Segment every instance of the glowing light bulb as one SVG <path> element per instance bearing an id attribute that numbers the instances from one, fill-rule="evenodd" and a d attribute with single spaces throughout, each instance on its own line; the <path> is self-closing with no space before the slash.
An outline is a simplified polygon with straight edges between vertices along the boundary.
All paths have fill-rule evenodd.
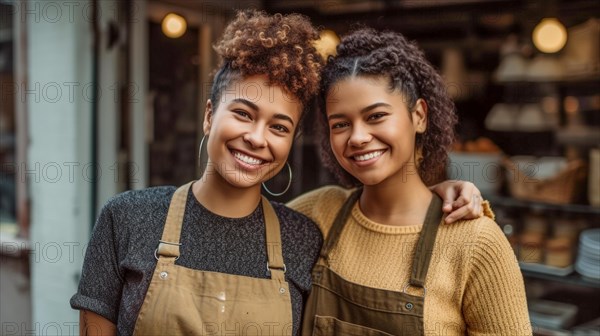
<path id="1" fill-rule="evenodd" d="M 537 49 L 546 53 L 554 53 L 560 51 L 566 43 L 567 39 L 567 30 L 561 22 L 554 18 L 545 18 L 534 28 L 532 36 L 533 42 Z"/>
<path id="2" fill-rule="evenodd" d="M 173 13 L 168 13 L 164 18 L 161 25 L 163 33 L 168 37 L 173 38 L 178 38 L 182 36 L 186 31 L 187 27 L 187 23 L 185 19 L 181 16 Z"/>

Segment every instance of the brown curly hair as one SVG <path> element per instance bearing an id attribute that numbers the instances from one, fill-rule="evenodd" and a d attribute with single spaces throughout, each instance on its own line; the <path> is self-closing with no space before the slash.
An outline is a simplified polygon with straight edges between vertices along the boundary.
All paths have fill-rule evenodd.
<path id="1" fill-rule="evenodd" d="M 254 75 L 267 75 L 270 85 L 279 86 L 298 99 L 305 110 L 309 106 L 318 91 L 322 61 L 314 46 L 314 42 L 319 38 L 319 34 L 307 17 L 299 14 L 292 14 L 286 15 L 278 14 L 270 15 L 262 11 L 250 10 L 238 11 L 235 19 L 229 23 L 220 39 L 214 47 L 221 60 L 221 64 L 215 76 L 211 92 L 211 100 L 214 104 L 218 104 L 222 93 L 234 80 Z"/>
<path id="2" fill-rule="evenodd" d="M 319 103 L 320 111 L 316 128 L 321 136 L 320 153 L 324 164 L 344 186 L 355 186 L 359 184 L 357 180 L 344 170 L 337 162 L 332 152 L 329 140 L 329 129 L 326 118 L 325 107 L 325 99 L 332 85 L 345 78 L 356 76 L 384 76 L 389 79 L 390 91 L 398 91 L 403 94 L 409 111 L 413 110 L 418 99 L 424 99 L 428 107 L 426 132 L 416 135 L 416 152 L 420 152 L 422 159 L 418 164 L 418 172 L 425 183 L 429 185 L 437 182 L 448 160 L 447 151 L 455 139 L 454 128 L 458 120 L 454 105 L 447 92 L 442 78 L 425 58 L 424 54 L 414 42 L 410 42 L 400 33 L 388 31 L 379 31 L 369 28 L 361 28 L 342 38 L 337 48 L 337 56 L 330 56 L 323 70 Z"/>

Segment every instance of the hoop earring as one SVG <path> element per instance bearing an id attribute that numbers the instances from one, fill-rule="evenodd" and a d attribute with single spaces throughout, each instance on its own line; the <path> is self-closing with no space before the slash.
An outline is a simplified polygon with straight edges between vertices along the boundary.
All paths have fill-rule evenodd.
<path id="1" fill-rule="evenodd" d="M 286 187 L 282 192 L 278 193 L 274 193 L 268 189 L 265 183 L 263 181 L 262 185 L 266 192 L 272 196 L 277 197 L 282 195 L 286 193 L 289 189 L 291 185 L 292 179 L 292 170 L 290 164 L 286 160 L 286 164 L 288 168 L 289 175 L 289 179 L 288 183 Z"/>
<path id="2" fill-rule="evenodd" d="M 202 158 L 201 160 L 202 154 L 202 148 L 206 137 L 206 133 L 202 138 L 200 142 L 199 150 L 198 155 L 198 166 L 201 167 L 202 165 Z"/>

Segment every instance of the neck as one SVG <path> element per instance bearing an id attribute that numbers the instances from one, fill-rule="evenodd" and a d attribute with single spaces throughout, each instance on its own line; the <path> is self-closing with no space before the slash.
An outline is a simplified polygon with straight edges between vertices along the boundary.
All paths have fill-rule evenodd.
<path id="1" fill-rule="evenodd" d="M 362 194 L 359 201 L 360 208 L 364 215 L 371 220 L 381 224 L 398 226 L 421 225 L 425 218 L 426 213 L 432 198 L 432 193 L 417 175 L 412 178 L 405 175 L 402 178 L 390 179 L 374 185 L 364 186 Z"/>
<path id="2" fill-rule="evenodd" d="M 233 186 L 223 179 L 219 173 L 215 171 L 205 172 L 204 176 L 194 183 L 192 190 L 196 198 L 205 208 L 214 213 L 223 217 L 238 218 L 247 216 L 255 210 L 261 199 L 260 188 L 260 184 L 247 188 L 241 188 Z"/>

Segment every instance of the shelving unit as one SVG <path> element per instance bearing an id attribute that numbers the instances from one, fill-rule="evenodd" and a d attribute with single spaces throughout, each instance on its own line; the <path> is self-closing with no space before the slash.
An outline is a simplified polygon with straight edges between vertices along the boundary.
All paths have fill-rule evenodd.
<path id="1" fill-rule="evenodd" d="M 533 81 L 521 81 L 494 83 L 495 87 L 502 90 L 501 103 L 521 105 L 540 102 L 543 97 L 552 96 L 558 101 L 558 113 L 557 124 L 538 132 L 516 132 L 496 133 L 501 140 L 506 140 L 509 155 L 560 156 L 571 158 L 575 155 L 584 161 L 588 159 L 588 149 L 600 146 L 600 126 L 597 122 L 586 117 L 590 112 L 586 107 L 574 109 L 565 105 L 565 97 L 573 96 L 578 102 L 581 97 L 589 97 L 600 93 L 600 76 L 574 76 L 558 81 L 537 82 Z M 586 204 L 584 199 L 580 197 L 572 200 L 578 203 L 556 204 L 515 198 L 506 190 L 502 195 L 484 195 L 490 202 L 495 210 L 507 214 L 506 219 L 496 218 L 500 225 L 513 224 L 518 242 L 521 233 L 529 224 L 530 215 L 543 217 L 542 252 L 544 256 L 547 252 L 545 241 L 555 235 L 556 223 L 562 219 L 574 226 L 569 229 L 578 232 L 584 228 L 600 228 L 600 208 Z M 600 309 L 591 307 L 587 301 L 594 297 L 600 297 L 600 280 L 586 278 L 571 267 L 562 269 L 546 267 L 541 264 L 534 264 L 530 267 L 525 263 L 520 262 L 528 295 L 528 300 L 539 299 L 572 304 L 579 308 L 575 326 L 600 317 Z M 568 330 L 535 330 L 534 335 L 572 334 Z M 572 261 L 575 265 L 579 251 L 579 240 L 572 240 Z M 522 241 L 516 244 L 516 254 L 521 253 Z M 562 274 L 558 272 L 552 274 L 551 270 L 568 270 Z M 522 141 L 523 145 L 515 146 L 515 141 Z M 585 300 L 575 299 L 583 296 Z"/>

